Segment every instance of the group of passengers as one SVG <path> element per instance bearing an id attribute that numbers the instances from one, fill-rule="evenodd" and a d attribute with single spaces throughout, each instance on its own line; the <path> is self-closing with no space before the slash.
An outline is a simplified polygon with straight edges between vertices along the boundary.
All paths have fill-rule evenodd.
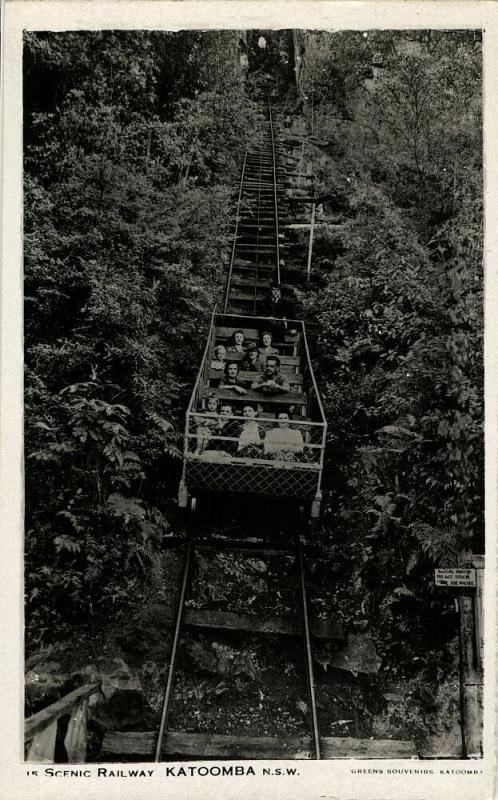
<path id="1" fill-rule="evenodd" d="M 241 395 L 245 394 L 248 388 L 265 393 L 274 394 L 280 392 L 286 393 L 290 391 L 290 385 L 285 376 L 280 374 L 280 362 L 278 349 L 272 346 L 272 332 L 264 331 L 261 338 L 261 347 L 255 342 L 246 343 L 243 330 L 233 332 L 231 343 L 226 349 L 222 344 L 215 347 L 214 358 L 211 363 L 211 369 L 221 373 L 217 388 L 230 389 Z M 250 381 L 241 379 L 239 372 L 261 373 Z M 244 353 L 242 361 L 231 360 L 227 353 Z"/>
<path id="2" fill-rule="evenodd" d="M 292 460 L 304 452 L 304 441 L 301 431 L 290 427 L 292 416 L 287 408 L 279 409 L 275 416 L 278 425 L 263 432 L 258 420 L 258 410 L 250 403 L 243 404 L 242 413 L 243 421 L 233 419 L 234 409 L 230 401 L 220 400 L 214 393 L 210 393 L 206 400 L 206 408 L 198 425 L 196 454 L 245 457 L 254 458 L 266 457 L 276 460 Z"/>
<path id="3" fill-rule="evenodd" d="M 234 390 L 237 394 L 242 395 L 246 394 L 248 387 L 252 390 L 261 392 L 265 394 L 290 393 L 290 385 L 288 380 L 285 375 L 280 374 L 280 360 L 278 356 L 268 356 L 266 360 L 266 365 L 262 367 L 263 371 L 248 369 L 243 363 L 240 367 L 238 362 L 234 361 L 227 361 L 225 365 L 224 376 L 218 384 L 218 388 Z M 255 378 L 248 381 L 243 379 L 239 373 L 242 371 L 254 371 L 259 373 Z"/>
<path id="4" fill-rule="evenodd" d="M 277 425 L 264 432 L 258 420 L 258 409 L 250 401 L 242 405 L 242 421 L 231 418 L 238 413 L 230 400 L 220 400 L 212 391 L 206 398 L 206 408 L 198 422 L 196 454 L 259 458 L 263 457 L 278 460 L 294 460 L 303 454 L 304 443 L 301 431 L 291 427 L 293 406 L 279 409 L 275 416 Z M 244 332 L 238 329 L 233 333 L 227 348 L 220 344 L 215 347 L 211 370 L 220 373 L 220 380 L 215 384 L 219 388 L 232 390 L 239 395 L 245 395 L 248 389 L 270 395 L 290 393 L 290 385 L 286 376 L 280 373 L 279 350 L 273 346 L 273 335 L 271 331 L 263 331 L 259 345 L 255 342 L 246 342 Z M 242 361 L 231 360 L 230 353 L 242 353 Z M 253 374 L 245 380 L 241 375 L 245 371 Z"/>

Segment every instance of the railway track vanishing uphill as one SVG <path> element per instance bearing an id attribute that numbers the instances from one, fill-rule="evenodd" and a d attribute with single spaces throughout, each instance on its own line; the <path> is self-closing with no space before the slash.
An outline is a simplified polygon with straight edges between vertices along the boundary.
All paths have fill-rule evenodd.
<path id="1" fill-rule="evenodd" d="M 306 559 L 298 526 L 289 523 L 290 545 L 275 541 L 253 544 L 247 539 L 216 541 L 193 539 L 191 530 L 185 545 L 185 555 L 169 665 L 158 731 L 107 733 L 102 746 L 105 754 L 151 758 L 157 761 L 194 758 L 213 759 L 254 759 L 367 757 L 415 755 L 411 743 L 321 737 L 315 692 L 312 634 L 323 639 L 343 637 L 341 627 L 327 620 L 310 620 L 306 575 Z M 293 163 L 277 140 L 274 116 L 269 101 L 254 146 L 245 153 L 241 173 L 235 231 L 221 313 L 214 312 L 204 355 L 186 418 L 183 474 L 179 491 L 179 505 L 195 511 L 198 494 L 252 496 L 266 502 L 281 499 L 303 509 L 311 504 L 311 517 L 319 516 L 326 424 L 310 361 L 304 322 L 285 315 L 285 303 L 292 290 L 282 283 L 282 269 L 292 273 L 292 246 L 281 233 L 281 221 L 290 222 L 286 195 Z M 304 667 L 308 696 L 307 717 L 308 735 L 289 737 L 261 736 L 255 737 L 173 731 L 169 729 L 177 664 L 185 627 L 193 625 L 213 630 L 293 636 L 301 640 L 301 659 L 296 647 L 296 658 Z M 262 620 L 255 616 L 216 611 L 193 612 L 188 603 L 195 554 L 206 548 L 212 551 L 242 550 L 247 554 L 256 553 L 260 559 L 276 552 L 293 558 L 298 615 Z M 243 423 L 242 404 L 253 403 L 258 409 L 258 424 L 266 431 L 272 427 L 278 410 L 288 411 L 294 428 L 302 430 L 302 457 L 288 461 L 266 460 L 260 452 L 247 457 L 233 448 L 234 435 L 210 436 L 209 448 L 218 438 L 224 451 L 221 458 L 218 450 L 200 450 L 198 429 L 205 410 L 206 392 L 229 404 L 232 420 Z M 242 399 L 229 388 L 220 388 L 220 377 L 212 367 L 216 345 L 227 345 L 237 331 L 244 333 L 244 344 L 260 340 L 264 330 L 270 331 L 289 390 L 261 396 L 248 387 Z M 271 306 L 271 287 L 278 287 L 280 296 Z M 237 361 L 243 356 L 234 350 L 229 357 Z"/>
<path id="2" fill-rule="evenodd" d="M 295 248 L 281 233 L 291 222 L 287 192 L 295 163 L 278 142 L 273 111 L 268 100 L 254 147 L 246 151 L 241 172 L 234 238 L 224 295 L 213 315 L 203 358 L 186 416 L 182 476 L 179 488 L 179 506 L 195 511 L 198 496 L 252 502 L 254 508 L 264 503 L 273 507 L 268 524 L 257 541 L 240 535 L 236 538 L 194 537 L 195 522 L 187 526 L 187 537 L 169 544 L 185 548 L 172 643 L 159 723 L 155 731 L 107 732 L 102 743 L 101 758 L 108 760 L 262 759 L 383 758 L 417 757 L 412 742 L 321 736 L 315 691 L 312 639 L 342 639 L 342 627 L 329 620 L 309 618 L 304 531 L 306 508 L 315 519 L 320 510 L 326 422 L 311 365 L 304 322 L 293 319 L 284 306 L 292 291 L 281 279 L 298 275 L 303 266 L 294 262 Z M 288 736 L 241 736 L 171 730 L 169 724 L 175 700 L 175 682 L 186 627 L 203 631 L 234 632 L 240 635 L 283 637 L 302 643 L 291 651 L 307 686 L 308 706 L 304 705 L 308 735 Z M 196 554 L 206 552 L 242 552 L 263 559 L 277 555 L 292 559 L 293 568 L 287 570 L 294 582 L 297 614 L 273 617 L 192 608 L 188 601 L 193 587 L 192 573 Z M 257 374 L 242 372 L 246 387 L 241 393 L 223 385 L 223 377 L 212 363 L 217 346 L 236 341 L 236 333 L 243 336 L 244 344 L 264 341 L 263 332 L 271 333 L 270 349 L 277 350 L 282 378 L 278 393 L 257 392 Z M 257 423 L 265 439 L 248 454 L 237 445 L 240 441 L 225 424 L 237 425 L 239 431 L 248 420 L 240 411 L 249 404 L 257 411 Z M 267 435 L 284 416 L 300 442 L 290 458 L 266 447 Z M 213 396 L 231 412 L 220 429 L 206 431 L 204 420 L 212 420 L 206 411 L 206 399 Z M 61 715 L 63 700 L 31 719 L 31 728 Z M 268 538 L 268 533 L 277 529 L 275 518 L 284 523 L 286 540 Z M 246 355 L 234 349 L 228 356 L 236 364 Z M 278 288 L 278 299 L 272 298 L 271 287 Z M 84 760 L 79 747 L 77 760 Z"/>
<path id="3" fill-rule="evenodd" d="M 245 341 L 260 336 L 265 327 L 275 330 L 278 348 L 289 376 L 292 390 L 287 397 L 278 396 L 278 408 L 286 401 L 290 408 L 300 407 L 301 418 L 305 419 L 308 413 L 308 405 L 302 401 L 303 385 L 299 355 L 300 339 L 305 325 L 265 314 L 265 305 L 272 285 L 281 288 L 281 260 L 288 247 L 279 231 L 279 206 L 285 203 L 285 170 L 282 147 L 276 142 L 272 109 L 268 101 L 266 120 L 262 119 L 255 146 L 245 152 L 239 189 L 237 215 L 231 256 L 223 302 L 223 316 L 214 320 L 203 361 L 207 365 L 211 362 L 214 346 L 232 336 L 238 326 L 244 333 Z M 273 737 L 238 737 L 220 735 L 186 734 L 168 730 L 176 666 L 181 642 L 194 555 L 197 548 L 217 545 L 191 540 L 187 541 L 171 653 L 157 736 L 131 733 L 107 734 L 102 748 L 108 752 L 125 751 L 150 757 L 153 753 L 156 762 L 172 756 L 214 758 L 321 758 L 322 746 L 319 734 L 304 557 L 300 537 L 296 533 L 293 544 L 285 548 L 274 542 L 264 547 L 256 546 L 259 557 L 276 550 L 293 557 L 300 605 L 300 621 L 294 628 L 300 631 L 309 702 L 309 736 L 289 740 Z M 199 392 L 193 395 L 192 413 L 202 406 L 202 396 L 207 385 L 215 389 L 217 380 L 204 375 L 201 366 Z M 263 406 L 268 418 L 274 414 L 272 397 Z M 240 464 L 242 471 L 259 469 L 253 457 L 250 464 Z M 247 554 L 254 549 L 248 542 L 240 541 L 231 546 L 242 546 Z M 189 448 L 189 429 L 187 424 L 185 460 L 192 454 Z M 267 497 L 271 494 L 271 485 L 267 485 L 262 493 Z M 221 484 L 208 475 L 206 483 Z M 196 500 L 190 497 L 191 509 L 195 510 Z M 326 426 L 322 424 L 321 434 L 324 440 Z M 229 623 L 231 614 L 226 614 L 224 622 Z"/>

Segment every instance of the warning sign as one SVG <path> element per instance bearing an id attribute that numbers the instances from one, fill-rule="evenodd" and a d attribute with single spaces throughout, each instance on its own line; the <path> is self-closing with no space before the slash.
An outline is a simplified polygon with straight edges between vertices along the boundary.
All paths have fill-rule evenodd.
<path id="1" fill-rule="evenodd" d="M 447 568 L 443 569 L 439 568 L 435 570 L 435 582 L 436 586 L 453 587 L 459 588 L 470 587 L 476 587 L 476 571 L 472 568 Z"/>

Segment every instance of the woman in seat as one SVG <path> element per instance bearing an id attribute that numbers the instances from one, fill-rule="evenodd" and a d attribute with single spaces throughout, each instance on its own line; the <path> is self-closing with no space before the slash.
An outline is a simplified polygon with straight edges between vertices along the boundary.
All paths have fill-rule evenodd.
<path id="1" fill-rule="evenodd" d="M 227 347 L 228 352 L 234 352 L 245 353 L 245 344 L 244 346 L 245 336 L 243 330 L 238 330 L 233 332 L 228 348 Z"/>
<path id="2" fill-rule="evenodd" d="M 238 447 L 238 455 L 245 457 L 261 457 L 261 439 L 260 432 L 257 420 L 257 410 L 250 404 L 244 404 L 243 411 L 244 421 L 240 433 Z"/>
<path id="3" fill-rule="evenodd" d="M 282 409 L 276 413 L 277 426 L 267 431 L 264 442 L 264 453 L 274 459 L 279 460 L 297 460 L 297 456 L 302 455 L 304 448 L 304 443 L 302 434 L 300 430 L 291 428 L 290 423 L 292 418 L 287 409 Z"/>
<path id="4" fill-rule="evenodd" d="M 279 349 L 272 346 L 273 339 L 273 335 L 271 331 L 266 330 L 261 333 L 261 341 L 259 349 L 260 354 L 265 357 L 269 355 L 279 355 Z"/>
<path id="5" fill-rule="evenodd" d="M 244 387 L 243 383 L 239 378 L 239 364 L 235 361 L 228 361 L 225 365 L 225 378 L 219 383 L 219 388 L 233 390 L 241 395 L 246 394 L 246 390 Z"/>
<path id="6" fill-rule="evenodd" d="M 246 354 L 240 365 L 241 371 L 263 372 L 265 365 L 265 359 L 260 355 L 257 344 L 253 342 L 248 345 L 246 350 Z"/>
<path id="7" fill-rule="evenodd" d="M 240 426 L 237 420 L 233 419 L 233 406 L 227 401 L 221 401 L 218 420 L 216 427 L 212 429 L 211 436 L 209 443 L 209 449 L 202 450 L 201 457 L 204 460 L 213 461 L 227 458 L 237 454 L 238 441 L 240 430 Z"/>

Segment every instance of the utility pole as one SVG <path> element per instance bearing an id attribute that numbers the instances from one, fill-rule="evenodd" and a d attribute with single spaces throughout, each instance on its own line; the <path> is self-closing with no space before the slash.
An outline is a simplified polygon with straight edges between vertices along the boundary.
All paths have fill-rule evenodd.
<path id="1" fill-rule="evenodd" d="M 300 187 L 301 183 L 301 179 L 303 163 L 305 144 L 305 139 L 303 139 L 299 163 L 298 178 L 298 187 Z"/>
<path id="2" fill-rule="evenodd" d="M 313 243 L 314 232 L 315 216 L 316 203 L 313 201 L 312 205 L 311 218 L 310 228 L 309 243 L 308 251 L 307 268 L 307 274 L 306 278 L 308 282 L 310 278 Z"/>

